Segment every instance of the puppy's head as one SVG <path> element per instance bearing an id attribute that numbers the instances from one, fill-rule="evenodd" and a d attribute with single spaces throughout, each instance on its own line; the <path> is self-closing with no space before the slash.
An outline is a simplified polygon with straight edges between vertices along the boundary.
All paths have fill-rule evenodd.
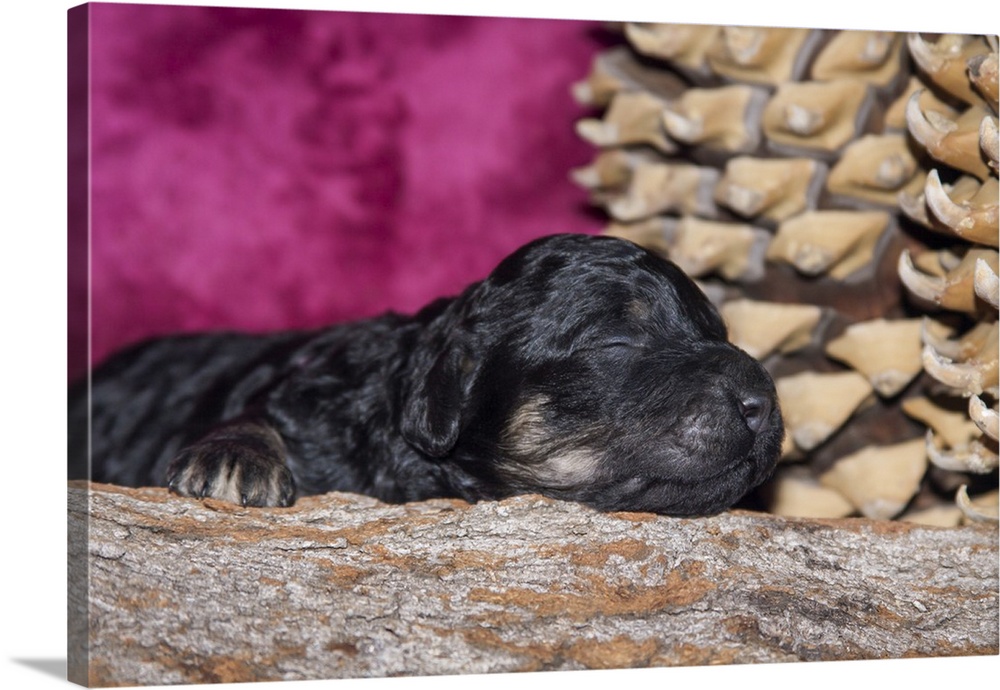
<path id="1" fill-rule="evenodd" d="M 603 510 L 641 510 L 677 515 L 711 514 L 727 508 L 770 475 L 780 451 L 783 428 L 772 379 L 757 361 L 728 343 L 722 319 L 697 286 L 674 265 L 629 242 L 607 237 L 559 235 L 532 242 L 505 259 L 486 280 L 471 287 L 429 323 L 418 357 L 417 373 L 403 403 L 402 430 L 412 445 L 450 466 L 459 492 L 476 499 L 531 492 L 585 502 Z"/>

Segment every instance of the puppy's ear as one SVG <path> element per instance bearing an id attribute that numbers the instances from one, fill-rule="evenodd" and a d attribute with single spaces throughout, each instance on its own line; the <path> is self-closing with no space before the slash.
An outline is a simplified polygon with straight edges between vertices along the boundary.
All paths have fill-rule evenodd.
<path id="1" fill-rule="evenodd" d="M 424 367 L 417 363 L 408 391 L 404 392 L 404 397 L 401 416 L 401 433 L 406 441 L 427 455 L 434 457 L 442 457 L 448 454 L 457 442 L 463 423 L 463 414 L 475 374 L 475 366 L 464 343 L 453 341 L 440 347 L 428 358 Z"/>

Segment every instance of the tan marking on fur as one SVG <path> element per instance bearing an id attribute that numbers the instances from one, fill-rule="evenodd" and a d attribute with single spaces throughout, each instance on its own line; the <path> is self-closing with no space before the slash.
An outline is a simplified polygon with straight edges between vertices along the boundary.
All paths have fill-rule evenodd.
<path id="1" fill-rule="evenodd" d="M 541 484 L 556 487 L 565 487 L 589 481 L 597 470 L 601 459 L 600 453 L 583 446 L 552 451 L 541 463 L 523 462 L 518 469 L 519 474 Z M 543 408 L 549 401 L 548 396 L 538 395 L 527 400 L 513 415 L 507 429 L 505 440 L 508 451 L 515 460 L 534 457 L 546 453 L 546 447 L 552 445 L 553 439 L 545 422 Z"/>
<path id="2" fill-rule="evenodd" d="M 193 493 L 190 493 L 188 488 L 191 483 L 194 470 L 190 463 L 183 467 L 177 479 L 177 485 L 180 495 L 193 496 Z"/>
<path id="3" fill-rule="evenodd" d="M 536 476 L 548 483 L 559 485 L 571 485 L 586 482 L 594 475 L 600 463 L 600 454 L 588 448 L 577 448 L 554 454 L 546 459 L 542 464 L 535 469 Z"/>
<path id="4" fill-rule="evenodd" d="M 638 298 L 634 298 L 628 304 L 628 312 L 633 316 L 643 321 L 647 320 L 651 316 L 652 310 L 651 305 L 645 301 Z"/>
<path id="5" fill-rule="evenodd" d="M 241 503 L 240 483 L 242 472 L 242 468 L 232 458 L 227 458 L 228 461 L 225 470 L 219 472 L 212 483 L 208 495 L 213 498 L 224 500 L 237 504 Z"/>
<path id="6" fill-rule="evenodd" d="M 537 451 L 549 438 L 542 409 L 550 401 L 546 395 L 538 395 L 527 400 L 513 415 L 507 429 L 505 439 L 512 453 L 519 456 L 529 455 Z"/>

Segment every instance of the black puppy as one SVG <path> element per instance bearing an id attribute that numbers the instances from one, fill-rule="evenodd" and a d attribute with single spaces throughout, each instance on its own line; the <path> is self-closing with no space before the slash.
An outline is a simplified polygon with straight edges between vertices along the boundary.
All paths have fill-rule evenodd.
<path id="1" fill-rule="evenodd" d="M 88 426 L 93 480 L 135 486 L 164 484 L 183 496 L 212 497 L 253 506 L 289 505 L 296 495 L 340 490 L 364 493 L 392 503 L 448 496 L 473 501 L 533 492 L 586 503 L 603 510 L 651 511 L 676 515 L 712 514 L 730 506 L 773 471 L 784 431 L 771 378 L 757 361 L 727 342 L 724 323 L 701 291 L 674 265 L 629 242 L 607 237 L 558 235 L 532 242 L 505 259 L 490 276 L 455 298 L 436 301 L 411 318 L 393 314 L 315 332 L 266 335 L 208 334 L 157 339 L 121 352 L 93 372 L 89 416 L 85 382 L 70 393 L 70 476 L 86 477 Z"/>

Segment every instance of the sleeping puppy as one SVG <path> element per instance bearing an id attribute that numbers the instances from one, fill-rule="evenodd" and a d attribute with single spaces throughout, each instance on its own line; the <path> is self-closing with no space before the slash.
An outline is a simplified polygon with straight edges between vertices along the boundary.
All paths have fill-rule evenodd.
<path id="1" fill-rule="evenodd" d="M 705 296 L 676 266 L 627 241 L 607 237 L 556 235 L 529 243 L 501 262 L 491 275 L 454 298 L 438 300 L 411 317 L 393 314 L 318 331 L 268 335 L 208 334 L 155 339 L 119 353 L 93 372 L 89 411 L 85 381 L 70 394 L 70 475 L 87 476 L 88 422 L 92 480 L 132 486 L 165 485 L 182 496 L 217 498 L 248 506 L 288 506 L 298 496 L 335 491 L 360 492 L 392 503 L 455 496 L 472 502 L 530 492 L 585 503 L 602 510 L 645 511 L 686 516 L 711 514 L 728 508 L 769 475 L 776 463 L 784 431 L 772 380 L 759 363 L 727 342 L 725 324 Z"/>

